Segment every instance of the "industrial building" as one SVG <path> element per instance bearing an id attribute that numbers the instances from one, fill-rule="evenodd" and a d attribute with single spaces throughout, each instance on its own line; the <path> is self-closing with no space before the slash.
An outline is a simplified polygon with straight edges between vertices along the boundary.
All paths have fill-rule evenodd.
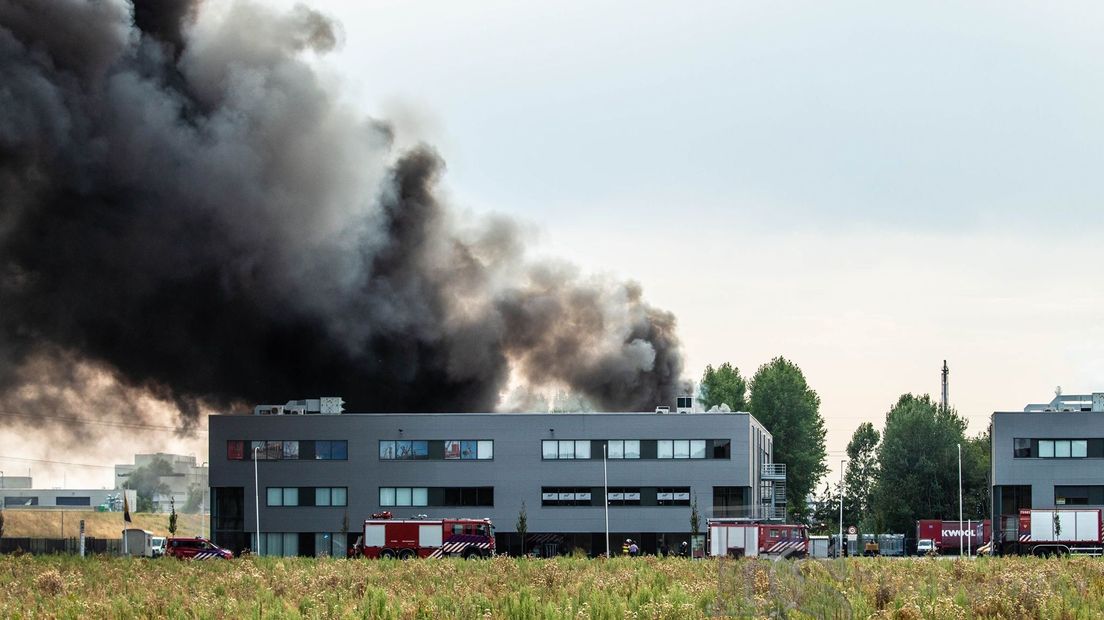
<path id="1" fill-rule="evenodd" d="M 707 517 L 736 516 L 781 520 L 785 513 L 785 466 L 772 462 L 772 435 L 749 413 L 694 411 L 690 398 L 679 398 L 679 407 L 641 413 L 485 413 L 359 414 L 342 412 L 339 398 L 257 406 L 253 415 L 219 415 L 209 417 L 212 530 L 215 542 L 231 549 L 255 548 L 259 517 L 260 552 L 271 555 L 342 555 L 355 539 L 366 517 L 386 510 L 398 517 L 490 517 L 495 524 L 498 552 L 556 554 L 579 549 L 594 556 L 605 552 L 605 507 L 608 502 L 611 548 L 618 549 L 625 538 L 634 538 L 646 553 L 689 540 L 691 511 L 696 503 L 703 533 Z M 523 546 L 515 525 L 524 506 L 529 533 Z"/>
<path id="2" fill-rule="evenodd" d="M 198 509 L 205 509 L 210 505 L 207 463 L 197 464 L 196 456 L 165 453 L 153 453 L 149 454 L 134 454 L 133 464 L 115 464 L 115 489 L 122 489 L 133 473 L 140 467 L 150 468 L 162 460 L 166 473 L 158 477 L 158 484 L 163 486 L 164 492 L 156 492 L 151 499 L 154 512 L 170 512 L 175 502 L 175 509 L 180 512 L 187 504 L 189 496 L 193 491 L 203 493 Z"/>
<path id="3" fill-rule="evenodd" d="M 1104 508 L 1104 468 L 1100 467 L 1104 456 L 1104 393 L 1065 395 L 1059 390 L 1052 402 L 1027 405 L 1023 411 L 993 413 L 991 451 L 993 518 L 995 538 L 998 544 L 1017 539 L 1018 510 L 1078 507 Z"/>

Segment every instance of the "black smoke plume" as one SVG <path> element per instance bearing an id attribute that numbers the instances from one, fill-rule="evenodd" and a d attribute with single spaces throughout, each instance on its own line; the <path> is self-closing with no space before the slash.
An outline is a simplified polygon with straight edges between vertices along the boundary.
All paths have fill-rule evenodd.
<path id="1" fill-rule="evenodd" d="M 527 259 L 515 224 L 500 217 L 463 218 L 443 204 L 436 189 L 444 162 L 428 145 L 398 153 L 388 123 L 361 117 L 312 71 L 308 56 L 330 51 L 343 36 L 333 21 L 303 6 L 282 14 L 245 2 L 196 3 L 173 0 L 0 0 L 0 396 L 6 409 L 72 409 L 90 375 L 117 381 L 130 404 L 143 392 L 171 402 L 188 424 L 204 409 L 337 393 L 357 411 L 488 411 L 499 407 L 507 388 L 553 386 L 581 395 L 600 409 L 644 409 L 672 401 L 682 369 L 674 317 L 644 303 L 639 286 L 586 277 L 567 264 L 537 264 Z"/>

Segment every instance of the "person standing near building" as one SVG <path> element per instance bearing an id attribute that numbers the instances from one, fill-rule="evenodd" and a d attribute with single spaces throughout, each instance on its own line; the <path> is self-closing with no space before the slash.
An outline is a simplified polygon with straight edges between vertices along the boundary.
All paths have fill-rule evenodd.
<path id="1" fill-rule="evenodd" d="M 631 539 L 626 539 L 623 544 L 622 547 L 622 555 L 628 555 L 629 553 L 629 548 L 631 543 Z"/>
<path id="2" fill-rule="evenodd" d="M 639 548 L 636 542 L 630 540 L 629 552 L 630 556 L 635 557 L 639 554 Z"/>

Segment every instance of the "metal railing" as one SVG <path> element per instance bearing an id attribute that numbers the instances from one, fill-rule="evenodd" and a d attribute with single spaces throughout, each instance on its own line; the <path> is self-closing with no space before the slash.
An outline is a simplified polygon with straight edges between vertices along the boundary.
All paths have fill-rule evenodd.
<path id="1" fill-rule="evenodd" d="M 782 463 L 767 463 L 762 465 L 761 475 L 761 479 L 766 480 L 785 480 L 786 476 L 786 464 Z"/>

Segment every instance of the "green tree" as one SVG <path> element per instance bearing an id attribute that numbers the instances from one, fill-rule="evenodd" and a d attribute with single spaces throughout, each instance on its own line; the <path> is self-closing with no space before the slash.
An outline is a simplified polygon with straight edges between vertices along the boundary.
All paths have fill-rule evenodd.
<path id="1" fill-rule="evenodd" d="M 173 474 L 171 465 L 165 459 L 157 458 L 147 465 L 138 467 L 129 475 L 127 481 L 123 483 L 123 488 L 137 490 L 137 506 L 131 507 L 134 512 L 153 512 L 153 495 L 169 493 L 169 487 L 161 482 L 161 477 Z"/>
<path id="2" fill-rule="evenodd" d="M 692 509 L 690 515 L 690 530 L 692 535 L 697 536 L 700 531 L 700 514 L 698 505 L 697 497 L 695 493 L 692 505 Z"/>
<path id="3" fill-rule="evenodd" d="M 846 524 L 858 526 L 864 532 L 879 532 L 881 524 L 874 513 L 874 492 L 878 477 L 878 459 L 877 448 L 880 438 L 880 434 L 871 423 L 867 422 L 860 425 L 854 433 L 847 447 L 848 462 L 844 473 L 845 485 L 844 512 Z"/>
<path id="4" fill-rule="evenodd" d="M 989 518 L 991 506 L 990 499 L 991 454 L 990 445 L 990 428 L 974 437 L 967 438 L 963 446 L 963 518 L 975 520 Z"/>
<path id="5" fill-rule="evenodd" d="M 175 508 L 175 502 L 174 498 L 170 498 L 170 508 L 171 508 L 168 525 L 168 530 L 171 535 L 175 536 L 177 529 L 177 525 L 178 517 Z"/>
<path id="6" fill-rule="evenodd" d="M 820 400 L 816 392 L 810 389 L 800 367 L 779 356 L 758 369 L 751 382 L 750 411 L 773 436 L 773 462 L 785 464 L 787 469 L 787 494 L 790 499 L 788 506 L 789 515 L 795 522 L 806 523 L 811 518 L 807 500 L 826 471 L 825 425 L 819 411 Z"/>
<path id="7" fill-rule="evenodd" d="M 522 550 L 522 555 L 524 555 L 526 551 L 527 520 L 527 512 L 525 503 L 523 499 L 520 508 L 515 526 L 520 542 Z"/>
<path id="8" fill-rule="evenodd" d="M 706 410 L 726 403 L 732 411 L 745 411 L 747 407 L 746 396 L 746 382 L 740 373 L 739 369 L 727 362 L 726 362 L 716 369 L 707 364 L 701 381 L 699 401 Z"/>
<path id="9" fill-rule="evenodd" d="M 933 401 L 929 395 L 917 396 L 905 393 L 886 415 L 886 422 L 878 455 L 880 475 L 875 492 L 875 507 L 884 518 L 884 525 L 890 532 L 911 532 L 917 520 L 925 518 L 958 520 L 958 478 L 957 445 L 965 442 L 964 433 L 967 423 L 952 409 L 945 409 Z"/>
<path id="10" fill-rule="evenodd" d="M 201 485 L 194 485 L 189 485 L 187 497 L 185 505 L 181 511 L 186 514 L 195 514 L 199 513 L 203 503 L 204 489 Z"/>

